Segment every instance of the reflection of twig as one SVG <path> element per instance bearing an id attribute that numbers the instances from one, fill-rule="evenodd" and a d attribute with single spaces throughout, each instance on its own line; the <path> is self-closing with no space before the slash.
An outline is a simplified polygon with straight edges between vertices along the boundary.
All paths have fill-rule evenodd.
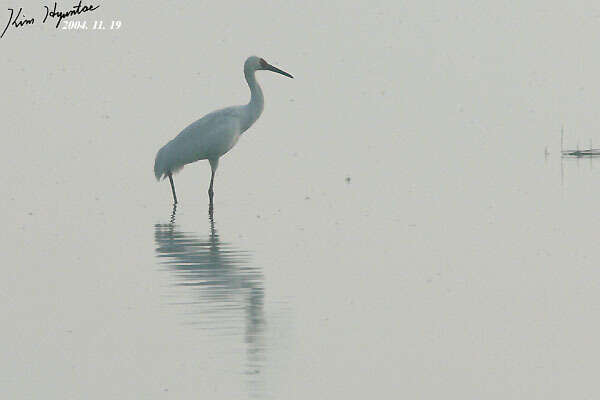
<path id="1" fill-rule="evenodd" d="M 564 162 L 562 156 L 560 161 L 561 163 L 561 187 L 564 187 Z"/>

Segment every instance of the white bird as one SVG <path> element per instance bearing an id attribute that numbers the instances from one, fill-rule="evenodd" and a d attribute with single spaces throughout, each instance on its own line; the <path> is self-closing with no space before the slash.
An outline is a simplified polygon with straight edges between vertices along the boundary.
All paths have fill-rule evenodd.
<path id="1" fill-rule="evenodd" d="M 213 181 L 218 166 L 219 158 L 235 146 L 241 134 L 247 130 L 259 117 L 263 111 L 264 103 L 263 93 L 255 77 L 255 70 L 269 70 L 293 78 L 290 74 L 271 65 L 261 58 L 252 55 L 244 62 L 244 74 L 251 93 L 251 99 L 247 105 L 229 107 L 212 112 L 189 125 L 159 150 L 156 156 L 154 168 L 155 175 L 157 180 L 165 177 L 169 178 L 175 205 L 178 204 L 172 175 L 183 168 L 187 164 L 200 160 L 208 159 L 211 167 L 211 179 L 208 192 L 211 205 L 213 201 Z"/>

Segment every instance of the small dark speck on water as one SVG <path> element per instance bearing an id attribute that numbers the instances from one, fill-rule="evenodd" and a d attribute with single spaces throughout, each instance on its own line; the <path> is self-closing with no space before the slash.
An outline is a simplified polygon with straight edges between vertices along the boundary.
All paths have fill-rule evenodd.
<path id="1" fill-rule="evenodd" d="M 31 212 L 29 212 L 28 215 L 31 216 L 34 214 Z"/>
<path id="2" fill-rule="evenodd" d="M 348 185 L 351 181 L 351 178 L 352 177 L 348 176 L 345 178 L 345 181 Z"/>
<path id="3" fill-rule="evenodd" d="M 310 198 L 311 197 L 307 196 L 303 199 L 306 200 L 310 200 Z"/>

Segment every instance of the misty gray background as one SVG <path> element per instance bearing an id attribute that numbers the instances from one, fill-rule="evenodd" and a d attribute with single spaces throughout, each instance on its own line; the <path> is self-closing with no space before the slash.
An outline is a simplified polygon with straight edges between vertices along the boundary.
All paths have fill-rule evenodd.
<path id="1" fill-rule="evenodd" d="M 0 288 L 0 397 L 13 399 L 322 398 L 593 399 L 600 395 L 596 377 L 599 352 L 598 186 L 600 166 L 592 160 L 559 160 L 560 128 L 564 124 L 567 145 L 600 143 L 600 44 L 600 5 L 590 2 L 400 2 L 394 1 L 328 2 L 194 1 L 100 2 L 100 9 L 71 20 L 122 20 L 120 31 L 64 31 L 42 24 L 42 3 L 11 0 L 0 5 L 0 26 L 5 27 L 9 7 L 21 7 L 38 22 L 32 27 L 9 29 L 0 43 L 2 159 L 0 210 L 4 224 Z M 152 169 L 156 151 L 192 121 L 219 107 L 248 102 L 249 92 L 241 72 L 244 59 L 253 53 L 296 76 L 294 80 L 267 72 L 256 73 L 265 93 L 265 112 L 221 163 L 216 177 L 214 226 L 207 217 L 208 162 L 191 164 L 175 177 L 180 203 L 173 222 L 169 183 L 155 181 Z"/>

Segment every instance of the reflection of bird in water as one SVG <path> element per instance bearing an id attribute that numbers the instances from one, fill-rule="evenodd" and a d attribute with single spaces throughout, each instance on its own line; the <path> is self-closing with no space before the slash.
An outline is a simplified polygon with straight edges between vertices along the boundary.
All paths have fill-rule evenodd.
<path id="1" fill-rule="evenodd" d="M 155 224 L 155 239 L 157 255 L 161 263 L 176 274 L 177 285 L 195 288 L 194 294 L 193 309 L 194 323 L 221 335 L 243 335 L 247 348 L 248 359 L 245 373 L 249 375 L 257 375 L 264 364 L 264 292 L 262 271 L 258 268 L 250 265 L 250 253 L 239 249 L 230 243 L 222 242 L 215 227 L 212 207 L 209 212 L 210 235 L 202 238 L 190 233 L 181 232 L 176 224 L 176 205 L 174 205 L 169 224 Z"/>

